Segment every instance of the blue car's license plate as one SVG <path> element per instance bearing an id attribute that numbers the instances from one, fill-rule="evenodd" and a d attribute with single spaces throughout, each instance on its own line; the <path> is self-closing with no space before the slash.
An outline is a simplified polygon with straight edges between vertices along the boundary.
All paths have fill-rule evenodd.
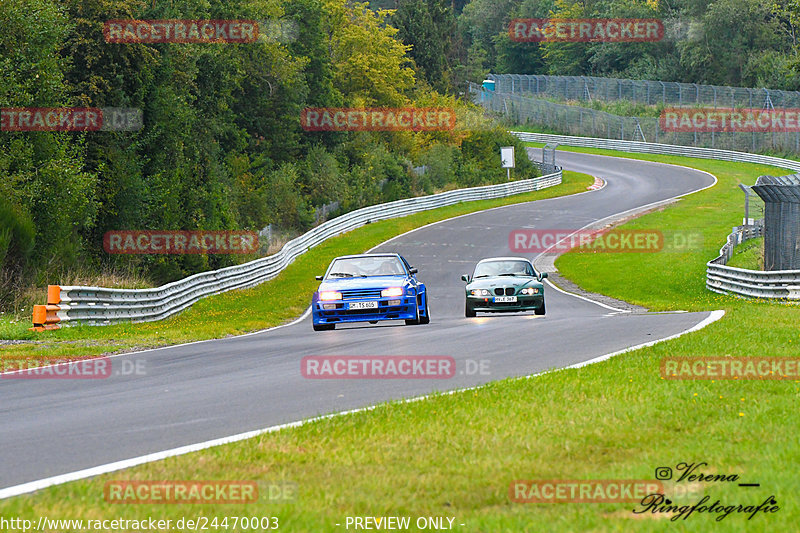
<path id="1" fill-rule="evenodd" d="M 354 310 L 361 309 L 378 309 L 378 302 L 372 302 L 355 302 L 349 303 L 348 309 Z"/>

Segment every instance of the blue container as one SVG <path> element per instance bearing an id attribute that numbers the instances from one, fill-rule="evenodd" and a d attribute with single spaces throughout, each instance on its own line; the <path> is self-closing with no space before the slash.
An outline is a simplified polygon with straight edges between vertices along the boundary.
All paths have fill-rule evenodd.
<path id="1" fill-rule="evenodd" d="M 490 99 L 492 95 L 486 93 L 489 91 L 494 92 L 496 83 L 495 80 L 486 79 L 482 82 L 482 86 L 484 90 L 481 93 L 481 102 L 484 102 Z"/>

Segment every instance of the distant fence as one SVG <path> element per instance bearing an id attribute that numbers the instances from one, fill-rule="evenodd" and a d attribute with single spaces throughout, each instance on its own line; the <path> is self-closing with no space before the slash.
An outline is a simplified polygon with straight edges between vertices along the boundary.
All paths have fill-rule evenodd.
<path id="1" fill-rule="evenodd" d="M 52 285 L 48 287 L 48 304 L 34 306 L 33 323 L 35 329 L 53 329 L 69 324 L 105 325 L 126 321 L 141 322 L 161 320 L 182 311 L 203 297 L 231 290 L 255 286 L 275 277 L 301 254 L 330 238 L 372 222 L 404 216 L 457 203 L 504 197 L 547 188 L 562 183 L 561 170 L 555 173 L 531 179 L 514 181 L 501 184 L 455 190 L 432 195 L 405 199 L 358 209 L 325 222 L 285 244 L 278 253 L 243 264 L 200 273 L 160 287 L 148 289 L 118 289 L 82 286 L 60 286 Z"/>
<path id="2" fill-rule="evenodd" d="M 486 90 L 474 84 L 469 85 L 475 101 L 487 109 L 505 116 L 510 121 L 516 124 L 528 124 L 547 128 L 566 135 L 575 135 L 620 140 L 626 140 L 749 152 L 789 152 L 800 153 L 800 132 L 666 132 L 661 129 L 658 117 L 626 117 L 579 106 L 556 103 L 544 99 Z"/>
<path id="3" fill-rule="evenodd" d="M 487 78 L 495 81 L 497 92 L 547 96 L 567 100 L 601 100 L 605 101 L 624 100 L 647 105 L 694 105 L 715 107 L 780 108 L 800 107 L 800 91 L 786 91 L 762 88 L 747 88 L 698 84 L 598 77 L 509 74 L 490 74 Z"/>

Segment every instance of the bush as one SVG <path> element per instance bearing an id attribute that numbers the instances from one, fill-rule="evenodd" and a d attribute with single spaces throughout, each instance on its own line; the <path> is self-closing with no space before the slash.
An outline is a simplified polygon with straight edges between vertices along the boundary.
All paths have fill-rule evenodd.
<path id="1" fill-rule="evenodd" d="M 36 231 L 31 217 L 21 209 L 12 205 L 7 199 L 0 197 L 0 271 L 3 275 L 0 279 L 0 307 L 4 307 L 5 300 L 9 299 L 15 285 L 19 284 L 28 273 L 27 264 L 32 254 L 34 247 Z"/>
<path id="2" fill-rule="evenodd" d="M 420 163 L 427 168 L 424 176 L 429 179 L 434 188 L 440 189 L 448 184 L 457 182 L 457 178 L 456 174 L 459 152 L 457 147 L 440 144 L 435 144 L 422 154 L 420 158 Z"/>

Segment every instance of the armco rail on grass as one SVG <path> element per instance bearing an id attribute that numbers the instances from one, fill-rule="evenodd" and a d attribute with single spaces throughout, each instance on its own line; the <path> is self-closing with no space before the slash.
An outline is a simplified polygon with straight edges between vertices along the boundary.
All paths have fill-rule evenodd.
<path id="1" fill-rule="evenodd" d="M 404 216 L 457 203 L 505 197 L 547 188 L 561 183 L 563 173 L 559 170 L 555 173 L 536 178 L 486 186 L 455 190 L 428 196 L 410 198 L 363 208 L 327 221 L 284 245 L 278 253 L 243 264 L 197 274 L 160 287 L 149 289 L 117 289 L 81 286 L 48 286 L 48 304 L 34 306 L 33 317 L 34 330 L 53 329 L 69 324 L 106 325 L 125 321 L 140 322 L 161 320 L 184 310 L 203 297 L 231 290 L 252 287 L 275 277 L 298 256 L 327 239 L 373 222 Z"/>
<path id="2" fill-rule="evenodd" d="M 726 266 L 734 245 L 761 235 L 763 231 L 756 226 L 741 226 L 733 230 L 726 243 L 720 251 L 720 255 L 707 263 L 706 285 L 709 290 L 719 293 L 758 298 L 800 300 L 800 271 L 756 271 Z M 800 170 L 800 162 L 771 156 L 741 152 L 684 146 L 584 137 L 522 132 L 511 132 L 523 141 L 542 143 L 556 143 L 564 145 L 643 153 L 682 156 L 769 165 L 796 171 Z"/>
<path id="3" fill-rule="evenodd" d="M 764 228 L 762 224 L 735 227 L 720 251 L 720 255 L 707 263 L 707 276 L 706 285 L 709 290 L 722 294 L 736 294 L 742 296 L 757 298 L 800 300 L 800 271 L 794 270 L 766 271 L 757 271 L 727 266 L 726 264 L 732 255 L 735 246 L 747 240 L 763 236 Z"/>

